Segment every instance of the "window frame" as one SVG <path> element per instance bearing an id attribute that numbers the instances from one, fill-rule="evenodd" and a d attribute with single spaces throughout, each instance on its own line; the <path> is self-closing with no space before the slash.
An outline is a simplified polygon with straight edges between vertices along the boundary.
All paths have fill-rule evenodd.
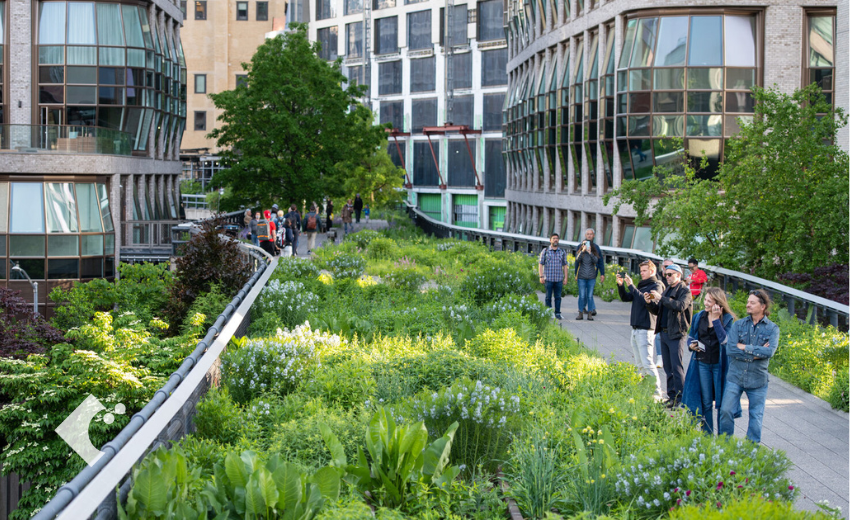
<path id="1" fill-rule="evenodd" d="M 241 1 L 237 1 L 236 4 L 235 11 L 236 17 L 236 21 L 249 21 L 249 2 L 246 0 Z M 244 5 L 244 15 L 241 15 L 240 12 L 243 8 Z"/>
<path id="2" fill-rule="evenodd" d="M 208 19 L 207 2 L 206 0 L 195 0 L 194 4 L 195 6 L 194 13 L 194 19 L 197 20 L 204 20 L 204 21 Z"/>
<path id="3" fill-rule="evenodd" d="M 269 1 L 257 1 L 255 8 L 255 21 L 269 21 Z M 261 17 L 261 12 L 260 5 L 264 6 L 263 17 Z"/>
<path id="4" fill-rule="evenodd" d="M 207 118 L 207 111 L 199 111 L 195 110 L 193 118 L 193 127 L 194 131 L 207 131 L 207 126 L 206 122 Z M 202 124 L 199 128 L 199 117 Z"/>
<path id="5" fill-rule="evenodd" d="M 206 80 L 207 74 L 206 73 L 202 74 L 194 74 L 194 94 L 207 94 L 207 84 Z M 198 89 L 198 79 L 202 78 L 203 85 L 203 89 L 201 90 Z"/>

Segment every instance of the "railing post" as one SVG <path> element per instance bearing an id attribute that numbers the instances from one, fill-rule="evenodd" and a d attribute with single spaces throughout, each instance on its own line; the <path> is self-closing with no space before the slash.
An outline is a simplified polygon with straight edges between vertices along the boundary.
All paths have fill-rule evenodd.
<path id="1" fill-rule="evenodd" d="M 833 310 L 829 310 L 827 313 L 829 317 L 830 326 L 831 325 L 837 329 L 838 327 L 838 314 Z"/>
<path id="2" fill-rule="evenodd" d="M 795 307 L 796 301 L 794 297 L 786 294 L 785 299 L 789 313 L 792 317 L 795 316 Z"/>

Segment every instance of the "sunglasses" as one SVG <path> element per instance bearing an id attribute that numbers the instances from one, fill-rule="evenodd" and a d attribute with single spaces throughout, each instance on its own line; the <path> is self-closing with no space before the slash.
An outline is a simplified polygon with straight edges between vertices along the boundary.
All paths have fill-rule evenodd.
<path id="1" fill-rule="evenodd" d="M 753 290 L 748 293 L 748 295 L 752 295 L 757 297 L 762 304 L 766 305 L 767 303 L 765 299 L 761 293 L 757 290 Z"/>
<path id="2" fill-rule="evenodd" d="M 665 273 L 664 277 L 670 277 L 678 274 L 680 273 L 674 272 L 672 273 Z"/>

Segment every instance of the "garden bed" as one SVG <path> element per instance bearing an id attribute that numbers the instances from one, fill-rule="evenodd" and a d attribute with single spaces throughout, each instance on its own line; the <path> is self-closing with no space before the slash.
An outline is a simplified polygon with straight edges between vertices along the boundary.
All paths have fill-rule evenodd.
<path id="1" fill-rule="evenodd" d="M 727 508 L 752 495 L 782 503 L 793 501 L 797 491 L 784 475 L 790 464 L 784 455 L 739 439 L 705 437 L 687 413 L 670 413 L 652 400 L 652 388 L 626 363 L 607 364 L 551 321 L 551 314 L 535 297 L 536 264 L 526 255 L 490 252 L 478 244 L 432 239 L 397 229 L 382 233 L 365 231 L 348 236 L 345 243 L 316 250 L 316 260 L 283 259 L 252 309 L 252 324 L 247 338 L 232 342 L 222 360 L 222 385 L 199 403 L 195 433 L 170 450 L 156 450 L 134 472 L 134 486 L 124 508 L 130 518 L 210 517 L 233 518 L 373 518 L 508 518 L 506 498 L 514 500 L 525 518 L 585 517 L 654 518 L 684 511 L 691 503 Z M 508 491 L 493 483 L 497 468 L 502 467 Z"/>

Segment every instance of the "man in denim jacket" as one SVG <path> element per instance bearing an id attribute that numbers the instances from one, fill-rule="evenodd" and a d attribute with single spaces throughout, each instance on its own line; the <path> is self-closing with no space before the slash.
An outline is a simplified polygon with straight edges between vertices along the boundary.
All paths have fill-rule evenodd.
<path id="1" fill-rule="evenodd" d="M 771 300 L 766 291 L 759 289 L 750 292 L 746 305 L 748 316 L 734 323 L 721 344 L 725 344 L 729 362 L 726 385 L 719 415 L 718 429 L 720 434 L 732 435 L 734 431 L 734 410 L 740 406 L 741 393 L 746 392 L 749 400 L 749 418 L 747 438 L 759 444 L 761 437 L 763 417 L 768 386 L 768 365 L 778 346 L 779 334 L 779 327 L 767 317 L 770 313 Z"/>

